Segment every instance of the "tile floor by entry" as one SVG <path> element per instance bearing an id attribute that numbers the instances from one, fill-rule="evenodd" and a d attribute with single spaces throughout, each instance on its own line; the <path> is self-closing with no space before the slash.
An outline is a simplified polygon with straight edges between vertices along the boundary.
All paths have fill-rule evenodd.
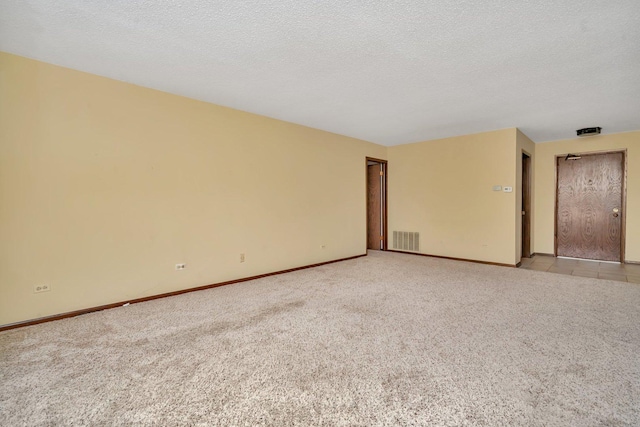
<path id="1" fill-rule="evenodd" d="M 532 258 L 522 258 L 520 269 L 526 269 L 544 271 L 561 274 L 628 282 L 640 284 L 640 264 L 621 264 L 584 260 L 566 259 L 549 256 L 534 255 Z"/>

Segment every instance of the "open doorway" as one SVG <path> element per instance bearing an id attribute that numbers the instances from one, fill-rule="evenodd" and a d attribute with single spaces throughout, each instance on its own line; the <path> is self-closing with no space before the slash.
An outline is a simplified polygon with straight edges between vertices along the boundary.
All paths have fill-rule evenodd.
<path id="1" fill-rule="evenodd" d="M 531 258 L 531 158 L 527 153 L 523 152 L 522 155 L 522 206 L 521 206 L 522 222 L 521 243 L 522 243 L 521 257 L 526 258 Z"/>
<path id="2" fill-rule="evenodd" d="M 367 249 L 372 250 L 387 250 L 387 162 L 383 160 L 370 158 L 366 157 L 367 207 Z"/>

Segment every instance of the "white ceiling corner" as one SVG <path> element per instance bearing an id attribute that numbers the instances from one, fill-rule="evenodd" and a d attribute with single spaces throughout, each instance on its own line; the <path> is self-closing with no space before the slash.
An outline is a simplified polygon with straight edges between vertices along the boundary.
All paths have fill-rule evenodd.
<path id="1" fill-rule="evenodd" d="M 70 0 L 3 0 L 0 4 L 0 50 L 160 90 L 387 145 L 393 145 L 517 126 L 536 142 L 572 138 L 580 127 L 601 126 L 606 134 L 640 129 L 640 2 L 636 0 L 543 0 L 525 3 L 511 0 L 479 1 L 418 0 L 386 1 L 331 0 L 320 2 L 305 0 L 190 1 Z"/>

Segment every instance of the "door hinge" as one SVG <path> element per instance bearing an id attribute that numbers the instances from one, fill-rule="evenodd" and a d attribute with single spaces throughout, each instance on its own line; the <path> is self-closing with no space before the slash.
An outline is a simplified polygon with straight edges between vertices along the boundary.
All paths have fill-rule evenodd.
<path id="1" fill-rule="evenodd" d="M 380 240 L 384 240 L 384 236 L 380 236 Z"/>

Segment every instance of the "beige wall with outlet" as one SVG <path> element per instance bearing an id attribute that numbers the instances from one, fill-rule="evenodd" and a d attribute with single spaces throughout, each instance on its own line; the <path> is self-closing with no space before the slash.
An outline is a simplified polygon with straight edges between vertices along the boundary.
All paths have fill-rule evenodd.
<path id="1" fill-rule="evenodd" d="M 362 254 L 366 252 L 365 156 L 386 159 L 386 147 L 218 106 L 2 53 L 0 55 L 0 325 L 81 309 Z M 49 292 L 34 293 L 35 286 L 50 285 Z M 177 263 L 186 263 L 186 269 L 176 272 Z M 240 263 L 240 254 L 246 254 L 246 262 Z"/>
<path id="2" fill-rule="evenodd" d="M 554 234 L 556 185 L 555 180 L 556 156 L 560 155 L 607 151 L 627 150 L 627 189 L 626 230 L 625 261 L 640 262 L 640 131 L 614 134 L 607 134 L 536 144 L 535 181 L 535 227 L 534 252 L 540 253 L 554 254 Z"/>
<path id="3" fill-rule="evenodd" d="M 366 203 L 365 156 L 388 160 L 388 226 L 390 247 L 393 231 L 420 232 L 420 253 L 513 265 L 521 260 L 522 151 L 532 157 L 532 252 L 554 253 L 555 155 L 627 149 L 626 260 L 640 260 L 640 131 L 536 144 L 515 128 L 391 147 L 382 146 L 6 54 L 0 52 L 0 325 L 353 256 L 366 252 Z M 186 264 L 179 272 L 175 264 Z"/>
<path id="4" fill-rule="evenodd" d="M 420 232 L 420 253 L 514 265 L 517 261 L 514 249 L 516 238 L 516 128 L 390 147 L 388 151 L 389 169 L 388 181 L 389 203 L 389 235 L 394 231 Z M 513 192 L 493 191 L 495 185 L 513 187 Z"/>

